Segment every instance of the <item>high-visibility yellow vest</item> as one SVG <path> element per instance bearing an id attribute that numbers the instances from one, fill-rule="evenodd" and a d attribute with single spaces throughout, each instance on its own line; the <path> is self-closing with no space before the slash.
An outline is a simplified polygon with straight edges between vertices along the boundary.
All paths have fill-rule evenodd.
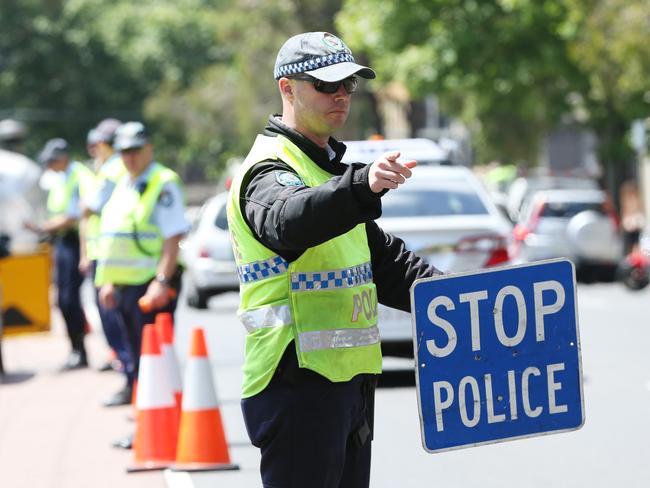
<path id="1" fill-rule="evenodd" d="M 299 366 L 317 372 L 334 382 L 347 381 L 361 373 L 381 373 L 381 354 L 379 332 L 377 326 L 377 296 L 373 279 L 365 225 L 359 224 L 348 232 L 307 250 L 291 264 L 258 241 L 245 221 L 240 203 L 242 179 L 255 164 L 270 159 L 280 160 L 293 168 L 307 186 L 316 187 L 333 177 L 314 163 L 294 144 L 284 136 L 270 137 L 260 135 L 234 179 L 231 187 L 227 210 L 230 232 L 240 280 L 240 305 L 238 314 L 247 330 L 242 397 L 255 395 L 267 386 L 288 344 L 294 340 Z"/>
<path id="2" fill-rule="evenodd" d="M 126 174 L 126 170 L 122 161 L 118 155 L 114 155 L 104 163 L 95 176 L 91 194 L 97 192 L 103 181 L 107 180 L 112 182 L 116 185 L 119 180 Z M 100 216 L 96 214 L 92 214 L 88 219 L 86 230 L 86 249 L 87 257 L 91 260 L 96 260 L 98 257 L 98 244 L 100 220 Z"/>
<path id="3" fill-rule="evenodd" d="M 71 161 L 66 177 L 56 182 L 49 191 L 47 203 L 47 208 L 48 214 L 52 217 L 63 215 L 68 208 L 75 191 L 77 190 L 80 198 L 85 198 L 91 186 L 94 176 L 91 170 L 79 162 Z"/>
<path id="4" fill-rule="evenodd" d="M 180 186 L 180 179 L 175 172 L 158 163 L 152 163 L 153 165 L 146 188 L 142 194 L 132 185 L 128 174 L 120 179 L 101 214 L 95 286 L 101 286 L 107 283 L 122 285 L 134 285 L 143 284 L 154 278 L 162 251 L 164 239 L 158 226 L 150 223 L 150 218 L 163 187 L 167 183 L 174 181 Z"/>

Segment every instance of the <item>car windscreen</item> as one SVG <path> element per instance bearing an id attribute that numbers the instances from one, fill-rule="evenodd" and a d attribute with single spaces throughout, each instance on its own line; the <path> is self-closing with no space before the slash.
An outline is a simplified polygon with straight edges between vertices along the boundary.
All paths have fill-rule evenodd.
<path id="1" fill-rule="evenodd" d="M 216 217 L 215 222 L 215 226 L 223 230 L 228 230 L 227 212 L 227 208 L 224 204 L 219 211 Z"/>
<path id="2" fill-rule="evenodd" d="M 440 189 L 409 189 L 405 186 L 397 191 L 389 191 L 382 199 L 382 217 L 414 217 L 437 216 L 474 215 L 488 214 L 488 211 L 478 195 L 470 188 L 455 187 Z"/>
<path id="3" fill-rule="evenodd" d="M 539 216 L 544 217 L 571 218 L 581 212 L 589 210 L 603 214 L 603 207 L 602 203 L 596 202 L 546 202 Z"/>

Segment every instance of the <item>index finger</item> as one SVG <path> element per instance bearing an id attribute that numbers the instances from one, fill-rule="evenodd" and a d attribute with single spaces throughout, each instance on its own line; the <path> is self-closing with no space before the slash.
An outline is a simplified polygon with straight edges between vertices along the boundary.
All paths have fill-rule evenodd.
<path id="1" fill-rule="evenodd" d="M 404 160 L 398 159 L 391 165 L 391 169 L 395 172 L 400 174 L 406 178 L 410 178 L 412 175 L 411 169 L 417 165 L 417 160 Z"/>
<path id="2" fill-rule="evenodd" d="M 417 160 L 408 160 L 400 163 L 404 164 L 403 165 L 410 169 L 415 168 L 413 167 L 417 166 Z"/>
<path id="3" fill-rule="evenodd" d="M 382 156 L 378 159 L 384 159 L 388 161 L 389 162 L 394 162 L 398 159 L 400 155 L 400 151 L 392 151 L 382 154 Z"/>

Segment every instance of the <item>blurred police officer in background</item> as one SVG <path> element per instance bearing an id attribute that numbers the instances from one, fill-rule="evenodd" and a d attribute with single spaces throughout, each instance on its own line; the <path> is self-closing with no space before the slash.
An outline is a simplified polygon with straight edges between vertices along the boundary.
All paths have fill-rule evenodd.
<path id="1" fill-rule="evenodd" d="M 82 204 L 82 217 L 80 226 L 81 244 L 81 255 L 79 266 L 81 272 L 90 275 L 94 283 L 98 253 L 98 246 L 100 215 L 120 178 L 127 174 L 119 154 L 115 152 L 112 146 L 116 130 L 122 123 L 116 119 L 109 118 L 103 120 L 88 133 L 87 148 L 93 159 L 92 163 L 95 174 L 94 186 L 88 194 L 88 198 Z M 104 334 L 109 345 L 115 353 L 117 359 L 115 367 L 125 373 L 125 386 L 104 401 L 104 406 L 116 406 L 130 403 L 132 396 L 132 388 L 127 372 L 133 369 L 133 355 L 126 338 L 126 330 L 120 316 L 115 309 L 107 309 L 99 302 L 99 288 L 95 286 L 97 304 Z M 103 371 L 114 368 L 110 361 L 99 369 Z"/>
<path id="2" fill-rule="evenodd" d="M 180 240 L 189 229 L 189 224 L 185 217 L 185 206 L 181 180 L 176 173 L 154 160 L 153 148 L 148 131 L 141 122 L 127 122 L 118 128 L 115 134 L 114 149 L 120 152 L 127 174 L 118 180 L 108 201 L 101 211 L 97 266 L 95 283 L 100 289 L 99 300 L 103 307 L 117 310 L 125 327 L 130 348 L 133 353 L 133 366 L 128 368 L 128 384 L 132 385 L 138 371 L 142 327 L 154 321 L 157 312 L 174 312 L 180 285 L 180 269 L 177 262 Z M 152 305 L 149 311 L 142 310 L 138 304 L 141 297 Z"/>
<path id="3" fill-rule="evenodd" d="M 35 224 L 29 221 L 25 222 L 25 227 L 39 234 L 47 234 L 52 238 L 55 252 L 55 263 L 56 283 L 58 291 L 58 306 L 63 316 L 72 348 L 70 354 L 62 369 L 68 370 L 86 367 L 88 363 L 84 342 L 86 320 L 80 298 L 80 288 L 84 278 L 78 268 L 80 256 L 80 246 L 78 230 L 78 223 L 81 216 L 81 200 L 85 188 L 89 188 L 92 183 L 93 173 L 82 164 L 70 159 L 67 141 L 59 138 L 48 140 L 38 156 L 38 161 L 56 174 L 49 191 L 47 203 L 48 219 L 41 224 Z"/>
<path id="4" fill-rule="evenodd" d="M 45 205 L 44 194 L 37 184 L 42 172 L 41 167 L 22 153 L 22 146 L 28 132 L 26 126 L 22 122 L 12 119 L 5 119 L 0 121 L 0 257 L 15 252 L 34 252 L 38 246 L 38 238 L 31 232 L 24 228 L 23 223 L 27 220 L 37 220 L 45 217 L 44 209 Z"/>
<path id="5" fill-rule="evenodd" d="M 346 122 L 358 77 L 375 78 L 373 69 L 356 64 L 351 52 L 338 37 L 322 32 L 311 32 L 292 37 L 279 50 L 274 73 L 282 99 L 282 116 L 271 116 L 263 135 L 259 135 L 233 181 L 228 208 L 228 217 L 240 278 L 240 318 L 247 329 L 242 408 L 251 442 L 261 449 L 261 474 L 264 487 L 369 487 L 371 445 L 376 377 L 381 371 L 381 352 L 377 318 L 377 302 L 410 312 L 409 288 L 415 279 L 441 273 L 408 250 L 400 239 L 383 232 L 373 221 L 381 215 L 381 195 L 406 182 L 416 161 L 401 161 L 397 152 L 387 153 L 370 165 L 340 163 L 346 147 L 330 136 Z"/>
<path id="6" fill-rule="evenodd" d="M 14 119 L 4 119 L 0 121 L 0 147 L 6 150 L 21 153 L 23 152 L 23 143 L 27 135 L 27 128 L 24 123 Z"/>

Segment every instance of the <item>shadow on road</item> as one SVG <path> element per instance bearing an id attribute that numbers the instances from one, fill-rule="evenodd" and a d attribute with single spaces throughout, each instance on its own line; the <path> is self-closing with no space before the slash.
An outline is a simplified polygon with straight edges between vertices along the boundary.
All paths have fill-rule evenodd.
<path id="1" fill-rule="evenodd" d="M 32 372 L 26 371 L 21 371 L 19 372 L 5 372 L 5 374 L 0 376 L 0 384 L 16 384 L 24 382 L 31 379 L 36 375 Z"/>
<path id="2" fill-rule="evenodd" d="M 402 369 L 398 370 L 384 370 L 378 379 L 378 387 L 383 388 L 406 387 L 415 386 L 415 373 L 413 369 Z"/>

